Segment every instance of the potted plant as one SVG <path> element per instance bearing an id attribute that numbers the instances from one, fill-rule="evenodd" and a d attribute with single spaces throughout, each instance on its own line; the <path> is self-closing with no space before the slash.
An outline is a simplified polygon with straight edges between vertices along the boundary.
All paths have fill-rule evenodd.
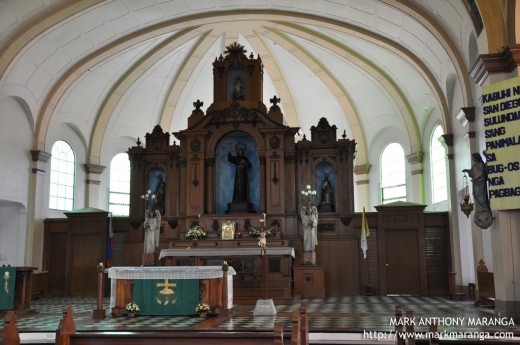
<path id="1" fill-rule="evenodd" d="M 210 308 L 208 304 L 206 303 L 200 303 L 196 306 L 195 310 L 199 315 L 201 317 L 206 317 L 209 312 L 210 312 Z"/>
<path id="2" fill-rule="evenodd" d="M 140 310 L 139 306 L 134 302 L 131 302 L 127 304 L 125 308 L 126 312 L 129 317 L 135 317 L 136 315 Z"/>
<path id="3" fill-rule="evenodd" d="M 205 231 L 197 225 L 194 225 L 193 227 L 188 230 L 189 231 L 185 233 L 185 237 L 189 239 L 194 239 L 199 240 L 197 239 L 202 239 L 206 238 L 207 235 Z"/>

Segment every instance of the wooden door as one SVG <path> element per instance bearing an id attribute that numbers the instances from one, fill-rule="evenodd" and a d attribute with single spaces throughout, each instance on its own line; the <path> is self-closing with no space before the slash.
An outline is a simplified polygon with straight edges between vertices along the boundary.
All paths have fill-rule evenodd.
<path id="1" fill-rule="evenodd" d="M 96 267 L 99 262 L 104 262 L 104 236 L 101 234 L 74 234 L 71 240 L 72 244 L 71 263 L 71 288 L 70 292 L 72 296 L 97 296 L 97 272 Z"/>
<path id="2" fill-rule="evenodd" d="M 386 263 L 387 294 L 401 294 L 420 295 L 420 273 L 418 243 L 418 235 L 417 230 L 403 230 L 394 229 L 385 231 Z"/>

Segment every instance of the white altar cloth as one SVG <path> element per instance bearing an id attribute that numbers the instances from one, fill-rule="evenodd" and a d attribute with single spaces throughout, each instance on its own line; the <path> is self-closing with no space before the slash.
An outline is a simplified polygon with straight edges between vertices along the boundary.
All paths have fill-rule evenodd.
<path id="1" fill-rule="evenodd" d="M 185 249 L 167 248 L 160 251 L 159 260 L 168 257 L 181 257 L 204 256 L 220 257 L 241 256 L 252 256 L 261 255 L 260 248 L 203 248 L 197 249 L 195 248 Z M 293 247 L 267 247 L 267 256 L 287 256 L 289 255 L 295 258 L 295 252 Z"/>
<path id="2" fill-rule="evenodd" d="M 193 279 L 217 279 L 223 277 L 222 266 L 148 266 L 144 267 L 140 266 L 132 267 L 113 267 L 106 269 L 108 276 L 111 280 L 111 286 L 110 307 L 113 308 L 116 304 L 116 283 L 118 279 Z M 233 267 L 229 266 L 227 278 L 228 280 L 228 308 L 233 308 L 233 275 L 237 275 Z"/>
<path id="3" fill-rule="evenodd" d="M 147 266 L 145 267 L 113 267 L 106 270 L 108 273 L 108 277 L 112 279 L 200 279 L 214 279 L 221 278 L 223 275 L 222 266 Z M 233 267 L 229 266 L 228 275 L 236 275 L 236 272 Z"/>

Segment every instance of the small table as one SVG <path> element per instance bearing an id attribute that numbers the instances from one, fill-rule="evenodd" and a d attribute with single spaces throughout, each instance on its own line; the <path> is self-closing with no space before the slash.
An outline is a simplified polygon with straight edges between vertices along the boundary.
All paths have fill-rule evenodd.
<path id="1" fill-rule="evenodd" d="M 16 280 L 14 302 L 14 309 L 24 311 L 30 309 L 31 305 L 32 291 L 33 271 L 35 271 L 38 267 L 21 266 L 16 268 Z"/>

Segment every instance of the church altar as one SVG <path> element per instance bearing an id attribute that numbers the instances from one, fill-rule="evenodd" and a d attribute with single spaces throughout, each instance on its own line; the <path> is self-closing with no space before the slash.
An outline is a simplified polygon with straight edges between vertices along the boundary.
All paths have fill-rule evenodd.
<path id="1" fill-rule="evenodd" d="M 147 315 L 187 315 L 196 314 L 195 307 L 200 302 L 208 303 L 211 309 L 218 313 L 223 309 L 227 310 L 233 308 L 233 277 L 236 273 L 233 267 L 228 267 L 228 271 L 224 271 L 222 266 L 182 266 L 170 267 L 163 266 L 159 267 L 113 267 L 106 270 L 111 281 L 111 287 L 110 306 L 112 310 L 112 315 L 124 314 L 126 303 L 133 302 L 138 304 L 141 310 L 138 314 Z"/>
<path id="2" fill-rule="evenodd" d="M 198 257 L 202 256 L 207 257 L 217 257 L 240 256 L 250 256 L 261 255 L 260 248 L 206 248 L 196 249 L 192 248 L 188 249 L 177 249 L 173 248 L 163 249 L 160 252 L 159 259 L 171 257 Z M 295 253 L 294 248 L 288 247 L 267 247 L 266 256 L 290 256 L 295 259 Z"/>
<path id="3" fill-rule="evenodd" d="M 169 244 L 177 247 L 164 248 L 160 251 L 159 258 L 163 266 L 170 267 L 218 265 L 224 261 L 237 272 L 233 280 L 234 288 L 233 292 L 235 302 L 239 304 L 248 304 L 253 303 L 262 296 L 261 278 L 263 273 L 261 269 L 261 250 L 256 241 L 231 241 L 227 240 L 215 241 L 205 240 L 200 242 L 197 247 L 187 247 L 193 242 L 179 241 Z M 295 249 L 287 246 L 268 246 L 266 252 L 268 267 L 269 280 L 268 284 L 269 296 L 274 299 L 276 303 L 282 304 L 291 303 L 293 297 L 292 290 L 292 266 L 295 256 Z"/>

